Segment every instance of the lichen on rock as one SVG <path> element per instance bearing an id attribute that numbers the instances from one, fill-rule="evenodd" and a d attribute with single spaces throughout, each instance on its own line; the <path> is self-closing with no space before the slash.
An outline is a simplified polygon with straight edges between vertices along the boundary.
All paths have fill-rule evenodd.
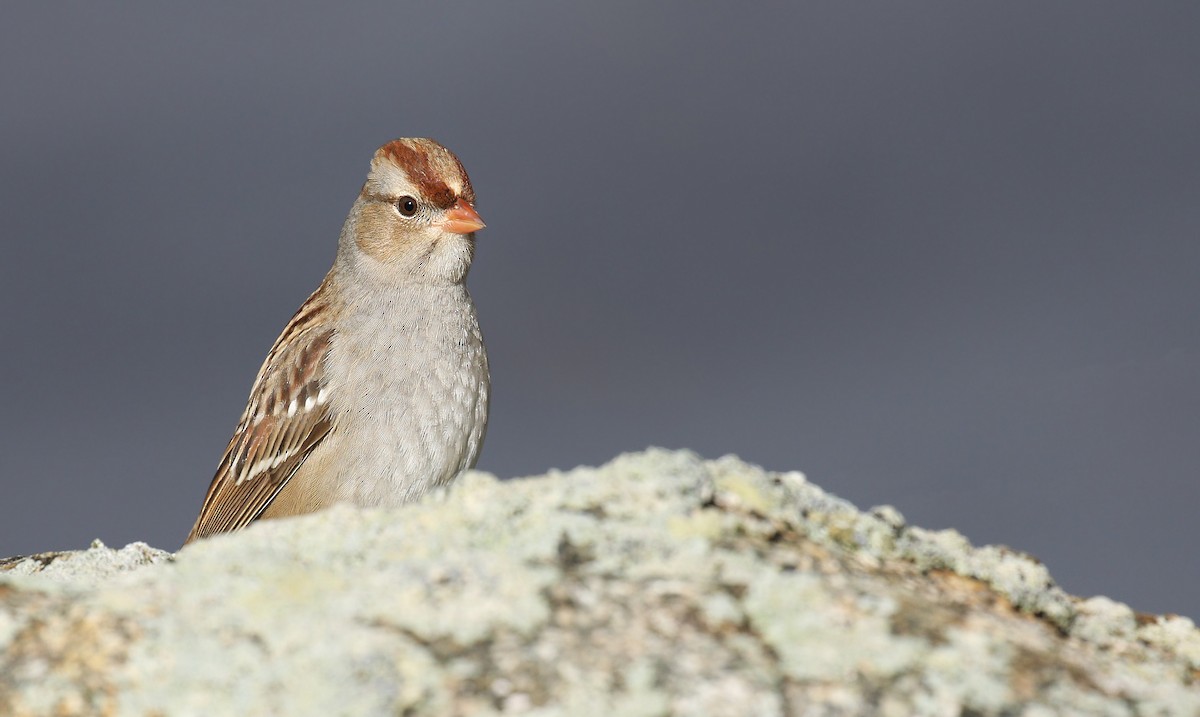
<path id="1" fill-rule="evenodd" d="M 1147 618 L 1105 598 L 1078 600 L 1059 590 L 1042 564 L 1006 548 L 974 548 L 958 533 L 910 527 L 887 505 L 865 513 L 814 486 L 800 472 L 772 473 L 730 457 L 708 462 L 689 452 L 651 449 L 601 466 L 503 482 L 471 472 L 445 492 L 394 512 L 340 507 L 311 516 L 267 522 L 191 545 L 173 556 L 137 543 L 118 551 L 105 548 L 0 562 L 0 715 L 86 714 L 475 715 L 880 715 L 1200 714 L 1200 633 L 1187 618 Z"/>

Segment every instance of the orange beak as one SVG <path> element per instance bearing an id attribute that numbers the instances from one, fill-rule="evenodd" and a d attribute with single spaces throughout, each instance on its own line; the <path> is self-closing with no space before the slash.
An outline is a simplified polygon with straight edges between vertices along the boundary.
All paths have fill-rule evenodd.
<path id="1" fill-rule="evenodd" d="M 486 226 L 479 215 L 471 205 L 462 199 L 458 199 L 454 206 L 445 212 L 445 219 L 440 226 L 447 232 L 459 234 L 467 234 L 472 233 Z"/>

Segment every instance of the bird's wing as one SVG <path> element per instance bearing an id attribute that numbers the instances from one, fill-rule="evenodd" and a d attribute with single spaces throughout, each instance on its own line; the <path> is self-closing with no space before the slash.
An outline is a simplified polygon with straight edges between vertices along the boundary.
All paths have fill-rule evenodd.
<path id="1" fill-rule="evenodd" d="M 195 524 L 185 543 L 217 533 L 239 529 L 259 517 L 292 477 L 312 451 L 332 430 L 333 424 L 324 377 L 325 361 L 333 335 L 332 329 L 319 319 L 324 307 L 317 304 L 319 289 L 298 311 L 270 351 L 253 385 L 246 409 L 218 467 Z"/>

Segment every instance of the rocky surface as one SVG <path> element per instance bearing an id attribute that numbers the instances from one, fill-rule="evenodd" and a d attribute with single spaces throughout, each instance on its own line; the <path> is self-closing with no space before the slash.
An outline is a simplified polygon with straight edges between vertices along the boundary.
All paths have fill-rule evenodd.
<path id="1" fill-rule="evenodd" d="M 730 457 L 707 463 L 691 453 L 654 450 L 620 457 L 606 466 L 505 482 L 469 473 L 449 492 L 394 512 L 341 508 L 298 519 L 266 522 L 189 546 L 174 556 L 139 544 L 0 561 L 0 714 L 5 715 L 597 715 L 1200 715 L 1200 633 L 1186 617 L 1147 617 L 1102 597 L 1079 601 L 1058 590 L 1042 564 L 1001 547 L 973 548 L 955 532 L 910 528 L 891 507 L 862 512 L 813 486 L 799 473 L 769 473 Z"/>

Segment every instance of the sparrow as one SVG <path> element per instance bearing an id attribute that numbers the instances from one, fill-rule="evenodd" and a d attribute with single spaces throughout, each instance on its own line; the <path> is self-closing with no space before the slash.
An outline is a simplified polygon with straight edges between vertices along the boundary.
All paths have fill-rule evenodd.
<path id="1" fill-rule="evenodd" d="M 219 464 L 187 542 L 241 528 L 254 520 L 310 513 L 337 503 L 391 508 L 415 500 L 430 489 L 447 484 L 476 463 L 486 433 L 490 382 L 487 358 L 474 304 L 465 284 L 475 249 L 475 232 L 485 226 L 474 206 L 476 196 L 461 162 L 451 151 L 432 139 L 412 138 L 390 141 L 375 152 L 367 178 L 341 230 L 335 262 L 321 284 L 300 307 L 272 346 L 256 377 L 244 411 Z"/>

